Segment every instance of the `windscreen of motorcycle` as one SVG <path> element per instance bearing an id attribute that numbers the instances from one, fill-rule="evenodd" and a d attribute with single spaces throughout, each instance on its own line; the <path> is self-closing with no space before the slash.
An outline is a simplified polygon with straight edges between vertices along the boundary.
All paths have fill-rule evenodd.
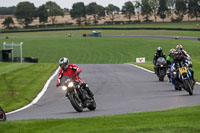
<path id="1" fill-rule="evenodd" d="M 159 57 L 157 60 L 157 64 L 159 65 L 163 64 L 162 65 L 166 64 L 166 60 L 162 57 Z"/>

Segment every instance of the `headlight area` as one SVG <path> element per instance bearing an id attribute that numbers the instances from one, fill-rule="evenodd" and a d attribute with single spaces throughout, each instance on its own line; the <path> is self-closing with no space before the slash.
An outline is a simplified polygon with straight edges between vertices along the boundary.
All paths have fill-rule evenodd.
<path id="1" fill-rule="evenodd" d="M 70 82 L 68 85 L 68 87 L 73 87 L 74 86 L 73 82 Z"/>
<path id="2" fill-rule="evenodd" d="M 66 91 L 67 89 L 67 87 L 66 86 L 62 86 L 62 90 Z"/>

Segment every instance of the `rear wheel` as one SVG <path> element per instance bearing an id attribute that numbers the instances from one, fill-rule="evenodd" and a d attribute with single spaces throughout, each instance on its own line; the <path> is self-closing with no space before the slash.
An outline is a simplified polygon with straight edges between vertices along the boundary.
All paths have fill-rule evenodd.
<path id="1" fill-rule="evenodd" d="M 179 88 L 175 87 L 174 86 L 175 90 L 179 90 Z"/>

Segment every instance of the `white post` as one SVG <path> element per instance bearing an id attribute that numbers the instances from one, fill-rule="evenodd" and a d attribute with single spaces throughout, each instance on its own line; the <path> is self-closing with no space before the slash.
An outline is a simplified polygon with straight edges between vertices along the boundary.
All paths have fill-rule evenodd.
<path id="1" fill-rule="evenodd" d="M 3 49 L 5 49 L 6 43 L 5 41 L 3 44 Z"/>
<path id="2" fill-rule="evenodd" d="M 22 48 L 23 42 L 21 42 L 20 45 L 20 54 L 21 64 L 22 62 Z"/>
<path id="3" fill-rule="evenodd" d="M 14 61 L 13 56 L 14 51 L 13 47 L 14 43 L 12 41 L 11 47 L 12 45 L 11 49 L 12 53 L 11 55 L 12 63 Z"/>

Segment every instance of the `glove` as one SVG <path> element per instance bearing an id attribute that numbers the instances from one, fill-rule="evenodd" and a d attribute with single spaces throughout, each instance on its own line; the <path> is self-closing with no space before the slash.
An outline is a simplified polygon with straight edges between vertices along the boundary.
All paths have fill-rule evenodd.
<path id="1" fill-rule="evenodd" d="M 57 87 L 61 86 L 60 85 L 60 82 L 57 80 L 56 88 Z"/>

